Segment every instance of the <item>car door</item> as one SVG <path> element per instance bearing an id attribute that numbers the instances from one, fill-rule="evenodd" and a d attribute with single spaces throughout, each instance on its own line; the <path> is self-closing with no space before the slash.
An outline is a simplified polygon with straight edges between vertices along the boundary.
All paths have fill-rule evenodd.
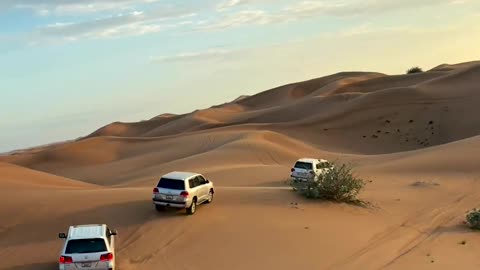
<path id="1" fill-rule="evenodd" d="M 208 195 L 208 188 L 206 179 L 202 176 L 201 175 L 197 176 L 197 177 L 199 185 L 198 187 L 199 191 L 199 197 L 201 201 L 206 200 Z"/>
<path id="2" fill-rule="evenodd" d="M 196 176 L 191 178 L 190 178 L 188 182 L 189 182 L 189 185 L 191 193 L 195 195 L 193 196 L 197 196 L 198 199 L 199 197 L 198 191 L 199 189 L 199 183 L 197 178 Z"/>
<path id="3" fill-rule="evenodd" d="M 196 177 L 192 177 L 194 178 L 190 178 L 188 181 L 190 190 L 193 192 L 195 192 L 196 184 L 197 180 L 196 182 Z"/>

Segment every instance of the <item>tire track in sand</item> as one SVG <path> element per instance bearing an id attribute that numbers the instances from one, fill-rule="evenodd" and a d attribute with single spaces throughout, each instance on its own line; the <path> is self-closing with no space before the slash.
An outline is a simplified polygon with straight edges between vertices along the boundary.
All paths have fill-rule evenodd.
<path id="1" fill-rule="evenodd" d="M 186 218 L 183 215 L 176 213 L 165 213 L 168 215 L 173 215 L 162 218 L 160 216 L 158 221 L 153 220 L 147 223 L 134 229 L 130 235 L 126 238 L 118 252 L 124 254 L 120 256 L 122 260 L 118 262 L 119 270 L 142 269 L 142 265 L 148 264 L 151 260 L 155 258 L 157 262 L 161 264 L 163 269 L 177 269 L 179 268 L 170 264 L 166 254 L 169 248 L 185 234 L 192 223 L 194 217 Z M 135 251 L 137 245 L 143 249 L 141 255 L 128 254 L 132 251 Z M 149 251 L 145 252 L 145 247 L 149 247 Z"/>
<path id="2" fill-rule="evenodd" d="M 392 226 L 378 235 L 365 246 L 345 259 L 333 264 L 326 268 L 327 270 L 348 269 L 384 269 L 400 258 L 408 254 L 423 242 L 434 237 L 434 233 L 440 227 L 458 217 L 456 213 L 463 212 L 465 205 L 470 205 L 478 201 L 480 196 L 473 193 L 457 196 L 454 200 L 446 201 L 439 207 L 432 210 L 426 207 L 409 215 L 405 221 L 399 225 Z"/>

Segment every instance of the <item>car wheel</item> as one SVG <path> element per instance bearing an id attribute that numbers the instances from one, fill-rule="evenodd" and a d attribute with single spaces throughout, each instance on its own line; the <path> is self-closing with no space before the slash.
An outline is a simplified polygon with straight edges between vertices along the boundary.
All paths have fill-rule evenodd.
<path id="1" fill-rule="evenodd" d="M 159 205 L 155 205 L 155 209 L 160 212 L 161 211 L 163 211 L 167 208 L 165 206 Z"/>
<path id="2" fill-rule="evenodd" d="M 207 199 L 206 203 L 211 203 L 213 200 L 214 193 L 213 190 L 210 190 L 208 195 L 208 199 Z"/>
<path id="3" fill-rule="evenodd" d="M 187 208 L 187 214 L 192 215 L 196 212 L 197 202 L 196 198 L 194 198 L 190 207 Z"/>

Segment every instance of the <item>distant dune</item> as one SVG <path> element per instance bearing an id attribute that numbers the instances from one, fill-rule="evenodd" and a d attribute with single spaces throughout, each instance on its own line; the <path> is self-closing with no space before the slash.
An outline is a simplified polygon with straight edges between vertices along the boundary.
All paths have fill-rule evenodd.
<path id="1" fill-rule="evenodd" d="M 480 238 L 461 224 L 465 211 L 480 205 L 480 61 L 450 65 L 445 63 L 423 73 L 403 75 L 390 75 L 374 72 L 342 72 L 324 77 L 277 87 L 251 96 L 245 95 L 226 103 L 180 115 L 162 114 L 149 120 L 130 123 L 116 122 L 105 126 L 77 140 L 14 152 L 0 158 L 0 269 L 51 269 L 55 267 L 61 242 L 55 237 L 70 224 L 106 222 L 119 229 L 119 251 L 117 256 L 120 269 L 229 269 L 455 269 L 477 269 L 480 265 Z M 304 200 L 284 188 L 292 165 L 299 158 L 309 156 L 351 163 L 358 175 L 370 180 L 361 198 L 379 207 L 371 209 Z M 155 213 L 150 201 L 151 190 L 161 175 L 174 170 L 202 172 L 219 187 L 212 205 L 201 206 L 192 219 L 176 213 Z M 204 259 L 207 252 L 212 259 Z M 465 239 L 466 245 L 457 244 Z"/>

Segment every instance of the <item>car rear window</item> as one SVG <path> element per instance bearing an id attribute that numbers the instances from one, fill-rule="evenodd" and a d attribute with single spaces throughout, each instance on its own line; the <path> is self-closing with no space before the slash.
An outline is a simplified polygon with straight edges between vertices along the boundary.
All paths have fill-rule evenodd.
<path id="1" fill-rule="evenodd" d="M 107 248 L 104 240 L 100 238 L 94 238 L 90 239 L 73 239 L 68 241 L 65 252 L 67 254 L 90 253 L 106 252 Z"/>
<path id="2" fill-rule="evenodd" d="M 161 178 L 158 183 L 157 186 L 157 187 L 161 188 L 179 190 L 185 190 L 185 182 L 182 180 L 178 180 L 166 178 Z"/>
<path id="3" fill-rule="evenodd" d="M 294 166 L 296 168 L 310 170 L 314 169 L 313 168 L 313 167 L 312 163 L 304 162 L 296 162 Z"/>

